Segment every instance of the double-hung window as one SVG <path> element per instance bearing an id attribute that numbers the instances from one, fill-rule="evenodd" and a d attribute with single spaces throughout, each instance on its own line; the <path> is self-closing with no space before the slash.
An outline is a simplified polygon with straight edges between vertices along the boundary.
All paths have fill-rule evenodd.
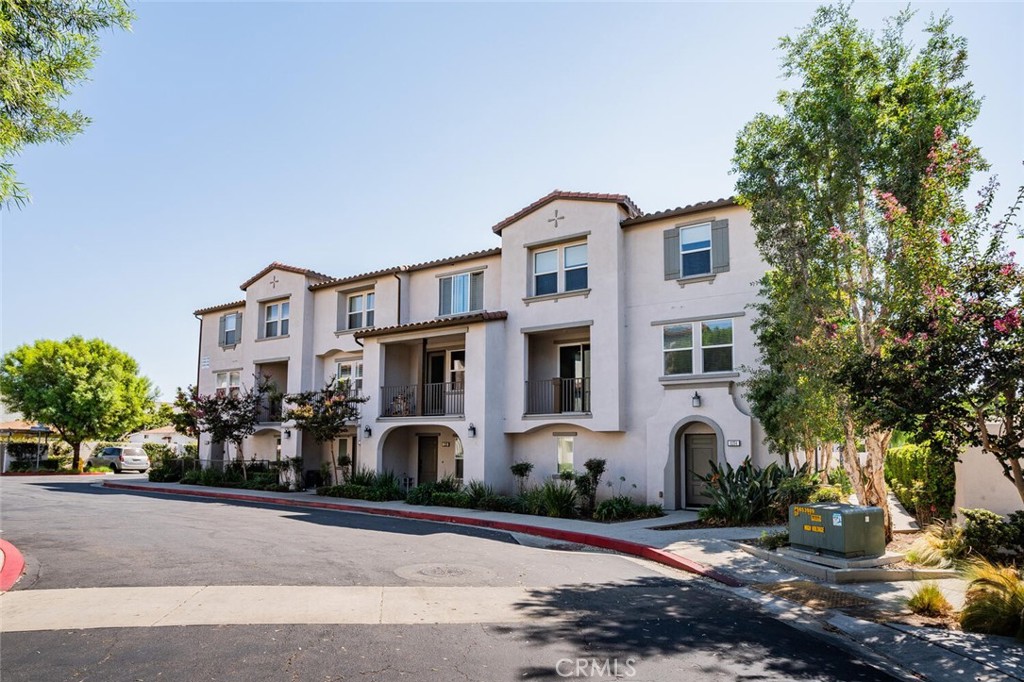
<path id="1" fill-rule="evenodd" d="M 336 381 L 338 386 L 350 394 L 350 395 L 361 396 L 363 388 L 363 365 L 361 361 L 349 361 L 336 363 Z"/>
<path id="2" fill-rule="evenodd" d="M 441 277 L 439 281 L 439 314 L 443 316 L 466 313 L 483 309 L 483 271 L 476 271 Z"/>
<path id="3" fill-rule="evenodd" d="M 218 372 L 216 375 L 216 394 L 219 396 L 237 396 L 240 391 L 240 371 L 230 371 L 226 372 Z"/>
<path id="4" fill-rule="evenodd" d="M 289 325 L 289 302 L 285 301 L 267 304 L 264 309 L 264 338 L 269 338 L 288 335 Z"/>
<path id="5" fill-rule="evenodd" d="M 238 344 L 240 340 L 242 313 L 231 313 L 221 317 L 219 324 L 219 346 L 232 346 Z"/>
<path id="6" fill-rule="evenodd" d="M 347 329 L 358 329 L 366 327 L 372 327 L 374 324 L 375 302 L 375 294 L 371 292 L 348 295 L 347 310 Z"/>
<path id="7" fill-rule="evenodd" d="M 681 277 L 687 277 L 712 273 L 712 255 L 711 222 L 680 229 L 680 239 Z"/>
<path id="8" fill-rule="evenodd" d="M 533 251 L 533 296 L 541 296 L 563 292 L 583 290 L 588 288 L 588 262 L 587 243 L 582 243 L 562 247 Z"/>
<path id="9" fill-rule="evenodd" d="M 663 362 L 665 375 L 677 375 L 701 373 L 726 372 L 733 370 L 733 321 L 729 319 L 720 319 L 694 323 L 690 322 L 666 325 L 663 329 Z M 698 325 L 699 336 L 695 336 L 695 325 Z"/>
<path id="10" fill-rule="evenodd" d="M 570 436 L 557 436 L 557 469 L 558 473 L 566 473 L 574 471 L 573 457 L 574 455 L 574 437 Z"/>

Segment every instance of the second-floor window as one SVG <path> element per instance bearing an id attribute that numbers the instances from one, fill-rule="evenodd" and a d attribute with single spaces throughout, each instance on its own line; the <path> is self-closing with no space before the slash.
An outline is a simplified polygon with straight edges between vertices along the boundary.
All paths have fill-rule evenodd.
<path id="1" fill-rule="evenodd" d="M 289 331 L 289 302 L 284 301 L 267 304 L 264 310 L 264 338 L 269 338 L 288 335 Z"/>
<path id="2" fill-rule="evenodd" d="M 240 378 L 240 371 L 230 371 L 226 372 L 218 372 L 216 375 L 216 394 L 220 396 L 231 395 L 238 395 L 241 387 Z"/>
<path id="3" fill-rule="evenodd" d="M 366 327 L 372 327 L 374 324 L 375 306 L 375 294 L 371 292 L 348 295 L 346 329 L 358 329 Z"/>
<path id="4" fill-rule="evenodd" d="M 680 237 L 681 277 L 687 277 L 712 273 L 712 256 L 711 223 L 705 223 L 700 225 L 680 229 Z"/>
<path id="5" fill-rule="evenodd" d="M 440 278 L 439 285 L 440 289 L 439 298 L 439 314 L 443 316 L 471 312 L 483 309 L 483 271 L 463 273 Z"/>
<path id="6" fill-rule="evenodd" d="M 336 381 L 339 386 L 353 395 L 362 395 L 363 387 L 363 365 L 361 361 L 348 361 L 336 363 Z"/>
<path id="7" fill-rule="evenodd" d="M 224 346 L 232 346 L 238 344 L 240 340 L 242 313 L 231 313 L 220 318 L 219 327 L 219 345 Z"/>
<path id="8" fill-rule="evenodd" d="M 588 263 L 587 244 L 583 243 L 556 248 L 534 251 L 533 256 L 533 296 L 540 296 L 564 292 L 583 290 L 588 288 Z"/>
<path id="9" fill-rule="evenodd" d="M 732 371 L 734 367 L 733 354 L 733 321 L 729 319 L 721 319 L 695 323 L 689 322 L 680 324 L 666 325 L 663 329 L 663 341 L 664 371 L 665 375 L 675 375 Z"/>

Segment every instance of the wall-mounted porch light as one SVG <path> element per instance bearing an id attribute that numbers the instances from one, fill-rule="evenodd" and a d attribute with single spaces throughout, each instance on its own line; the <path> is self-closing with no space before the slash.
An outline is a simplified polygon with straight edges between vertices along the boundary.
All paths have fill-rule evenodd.
<path id="1" fill-rule="evenodd" d="M 369 439 L 372 435 L 372 430 L 370 426 L 366 425 L 363 430 L 364 436 Z"/>
<path id="2" fill-rule="evenodd" d="M 470 423 L 468 427 L 468 434 L 470 438 L 476 437 L 477 430 L 474 424 Z"/>
<path id="3" fill-rule="evenodd" d="M 283 433 L 285 439 L 290 439 L 292 434 L 291 430 L 289 429 L 285 429 Z"/>
<path id="4" fill-rule="evenodd" d="M 699 392 L 695 392 L 692 397 L 691 402 L 693 407 L 698 408 L 702 406 L 702 400 Z"/>

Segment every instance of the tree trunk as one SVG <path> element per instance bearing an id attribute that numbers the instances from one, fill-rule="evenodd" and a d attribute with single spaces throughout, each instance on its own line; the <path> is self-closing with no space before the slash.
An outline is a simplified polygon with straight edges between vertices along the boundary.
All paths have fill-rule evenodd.
<path id="1" fill-rule="evenodd" d="M 334 441 L 333 439 L 328 441 L 330 458 L 332 464 L 333 470 L 334 478 L 332 482 L 335 486 L 341 483 L 338 473 L 338 466 L 333 445 Z"/>
<path id="2" fill-rule="evenodd" d="M 830 470 L 833 450 L 833 443 L 826 443 L 821 445 L 822 455 L 822 460 L 820 463 L 820 477 L 823 484 L 828 484 L 828 474 Z"/>
<path id="3" fill-rule="evenodd" d="M 1014 484 L 1021 499 L 1024 503 L 1024 471 L 1022 471 L 1020 460 L 1012 457 L 1008 460 L 1012 472 Z"/>
<path id="4" fill-rule="evenodd" d="M 71 443 L 73 451 L 73 457 L 72 468 L 74 472 L 82 472 L 82 465 L 80 451 L 81 453 L 81 441 Z"/>
<path id="5" fill-rule="evenodd" d="M 868 497 L 860 503 L 882 508 L 886 540 L 888 544 L 892 539 L 892 520 L 884 477 L 884 460 L 892 434 L 890 431 L 873 428 L 866 434 L 865 443 L 868 455 L 866 492 Z"/>

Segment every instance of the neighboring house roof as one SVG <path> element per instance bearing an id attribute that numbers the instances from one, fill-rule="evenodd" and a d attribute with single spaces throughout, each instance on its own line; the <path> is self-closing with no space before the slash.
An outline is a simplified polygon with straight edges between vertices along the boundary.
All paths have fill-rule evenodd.
<path id="1" fill-rule="evenodd" d="M 500 234 L 504 228 L 553 201 L 561 199 L 617 203 L 625 208 L 630 218 L 643 213 L 628 196 L 623 194 L 611 194 L 576 192 L 554 190 L 549 194 L 527 206 L 493 226 L 493 232 Z"/>
<path id="2" fill-rule="evenodd" d="M 136 432 L 130 435 L 142 434 L 155 435 L 173 435 L 178 433 L 173 425 L 169 425 L 151 429 Z"/>
<path id="3" fill-rule="evenodd" d="M 274 270 L 281 270 L 304 275 L 311 278 L 321 280 L 330 280 L 330 276 L 308 269 L 292 266 L 278 262 L 273 262 L 242 284 L 240 288 L 244 291 L 252 284 L 268 273 Z"/>
<path id="4" fill-rule="evenodd" d="M 497 320 L 505 320 L 508 315 L 507 311 L 484 311 L 436 319 L 426 321 L 365 330 L 354 334 L 354 338 L 366 338 L 410 331 L 418 331 L 455 326 L 478 322 L 485 322 Z"/>
<path id="5" fill-rule="evenodd" d="M 0 423 L 0 432 L 28 433 L 33 434 L 46 432 L 35 428 L 38 424 L 23 420 L 14 420 Z M 53 432 L 53 428 L 43 425 L 48 432 Z"/>
<path id="6" fill-rule="evenodd" d="M 221 304 L 199 309 L 193 312 L 194 315 L 200 315 L 244 306 L 246 302 L 245 300 L 240 300 L 229 303 Z"/>
<path id="7" fill-rule="evenodd" d="M 622 221 L 621 228 L 668 218 L 674 218 L 717 208 L 735 205 L 739 205 L 736 196 L 700 202 L 681 207 L 635 216 Z"/>

